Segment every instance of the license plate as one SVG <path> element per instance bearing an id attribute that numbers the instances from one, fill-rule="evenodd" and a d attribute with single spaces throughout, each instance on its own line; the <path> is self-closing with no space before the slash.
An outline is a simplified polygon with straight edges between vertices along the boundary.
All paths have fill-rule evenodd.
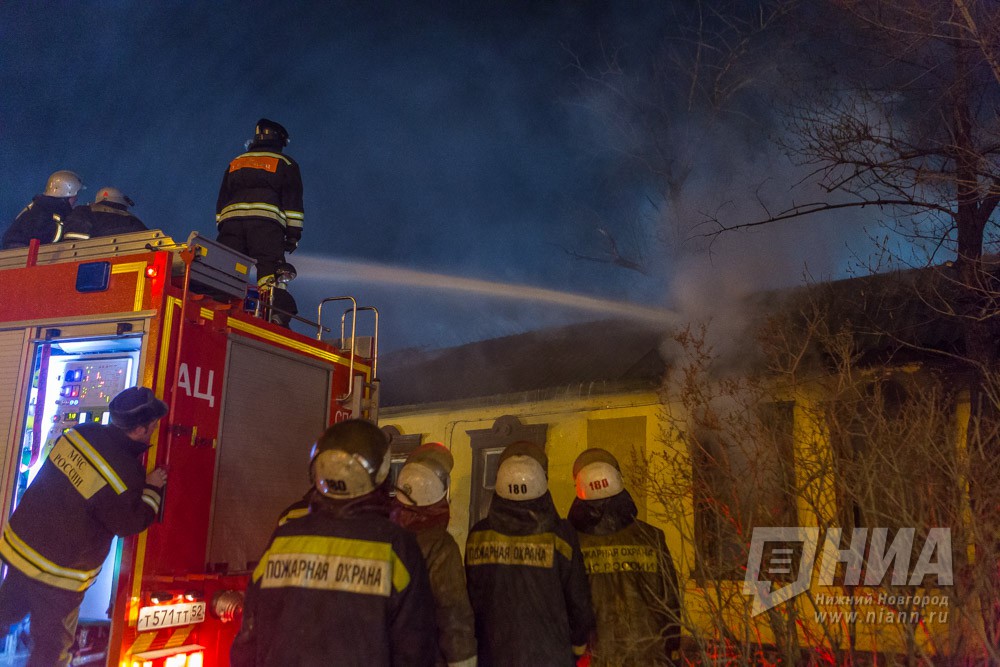
<path id="1" fill-rule="evenodd" d="M 137 627 L 137 631 L 145 631 L 177 626 L 199 623 L 204 621 L 206 612 L 206 602 L 201 602 L 142 607 L 139 612 Z"/>

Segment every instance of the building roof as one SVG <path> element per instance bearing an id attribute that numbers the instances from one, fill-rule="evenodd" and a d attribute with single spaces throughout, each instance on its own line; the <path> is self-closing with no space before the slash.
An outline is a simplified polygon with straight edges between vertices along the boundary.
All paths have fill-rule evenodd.
<path id="1" fill-rule="evenodd" d="M 583 394 L 599 393 L 625 387 L 652 388 L 659 384 L 666 367 L 659 348 L 667 333 L 664 328 L 618 320 L 604 320 L 534 331 L 427 352 L 400 351 L 380 359 L 381 405 L 386 407 L 456 401 L 531 393 L 537 398 L 540 392 Z"/>
<path id="2" fill-rule="evenodd" d="M 381 405 L 388 408 L 432 403 L 482 401 L 488 397 L 505 402 L 655 388 L 661 384 L 668 364 L 664 344 L 671 334 L 667 326 L 610 319 L 528 332 L 435 351 L 400 351 L 380 359 Z M 828 335 L 840 331 L 851 332 L 859 364 L 901 363 L 962 353 L 961 319 L 951 312 L 962 301 L 964 293 L 956 267 L 949 265 L 852 278 L 795 289 L 751 294 L 744 305 L 757 315 L 748 325 L 752 328 L 762 325 L 768 316 L 784 314 L 784 326 L 808 328 L 813 317 L 822 319 Z M 813 350 L 821 364 L 825 355 L 821 345 Z"/>
<path id="3" fill-rule="evenodd" d="M 986 297 L 997 292 L 994 284 L 985 284 L 976 290 L 964 285 L 958 267 L 950 263 L 938 266 L 879 274 L 819 284 L 797 291 L 782 302 L 782 307 L 804 326 L 809 317 L 821 313 L 830 332 L 847 331 L 851 332 L 860 363 L 896 363 L 965 354 L 963 329 L 974 318 L 981 317 L 992 307 Z M 983 280 L 995 282 L 996 261 L 989 258 Z"/>

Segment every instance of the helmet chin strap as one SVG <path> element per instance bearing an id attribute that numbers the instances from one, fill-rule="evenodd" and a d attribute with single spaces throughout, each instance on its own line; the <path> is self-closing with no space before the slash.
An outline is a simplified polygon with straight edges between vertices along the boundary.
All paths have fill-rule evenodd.
<path id="1" fill-rule="evenodd" d="M 376 473 L 375 473 L 373 481 L 375 486 L 379 485 L 387 478 L 391 468 L 391 457 L 387 451 L 384 457 L 380 467 Z"/>
<path id="2" fill-rule="evenodd" d="M 411 506 L 417 506 L 417 502 L 405 491 L 401 487 L 396 487 L 395 489 L 397 496 L 403 496 L 408 502 L 404 503 Z"/>

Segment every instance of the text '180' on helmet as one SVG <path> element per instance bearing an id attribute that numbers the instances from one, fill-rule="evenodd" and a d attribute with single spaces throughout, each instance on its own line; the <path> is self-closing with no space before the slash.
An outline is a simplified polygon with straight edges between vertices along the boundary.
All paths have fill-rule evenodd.
<path id="1" fill-rule="evenodd" d="M 547 457 L 541 447 L 532 443 L 519 442 L 508 446 L 500 456 L 495 485 L 495 493 L 503 499 L 524 501 L 539 498 L 547 492 Z"/>
<path id="2" fill-rule="evenodd" d="M 609 452 L 600 448 L 590 448 L 579 455 L 574 463 L 573 471 L 577 498 L 584 500 L 598 500 L 611 497 L 621 493 L 624 489 L 623 479 L 617 459 Z"/>
<path id="3" fill-rule="evenodd" d="M 370 422 L 358 418 L 334 424 L 323 433 L 313 446 L 310 458 L 310 473 L 313 484 L 317 491 L 327 497 L 335 499 L 352 499 L 371 493 L 387 478 L 390 468 L 390 458 L 388 454 L 388 440 L 379 428 Z"/>
<path id="4" fill-rule="evenodd" d="M 64 198 L 76 196 L 84 187 L 81 179 L 75 172 L 64 170 L 53 172 L 48 179 L 44 193 L 45 196 Z"/>
<path id="5" fill-rule="evenodd" d="M 283 146 L 287 146 L 290 140 L 289 135 L 285 128 L 281 124 L 262 117 L 257 123 L 255 127 L 255 141 L 274 141 L 278 142 Z"/>
<path id="6" fill-rule="evenodd" d="M 437 503 L 446 496 L 449 485 L 450 473 L 454 464 L 452 454 L 443 444 L 434 442 L 422 445 L 414 450 L 408 457 L 397 478 L 397 499 L 406 505 L 427 506 Z"/>
<path id="7" fill-rule="evenodd" d="M 115 203 L 129 207 L 134 206 L 134 202 L 119 189 L 112 187 L 103 187 L 98 190 L 95 196 L 94 203 L 100 203 L 106 201 Z"/>

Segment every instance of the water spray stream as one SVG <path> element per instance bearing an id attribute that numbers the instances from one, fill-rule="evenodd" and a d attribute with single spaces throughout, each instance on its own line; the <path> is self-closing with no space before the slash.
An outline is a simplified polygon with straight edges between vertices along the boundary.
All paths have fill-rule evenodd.
<path id="1" fill-rule="evenodd" d="M 350 279 L 370 283 L 397 285 L 409 288 L 422 288 L 473 293 L 497 298 L 521 300 L 552 304 L 576 309 L 626 317 L 633 319 L 667 324 L 675 318 L 674 313 L 668 310 L 633 303 L 600 298 L 526 285 L 469 278 L 403 268 L 374 263 L 344 260 L 313 255 L 302 255 L 296 254 L 293 261 L 298 271 L 298 282 L 318 282 Z"/>

